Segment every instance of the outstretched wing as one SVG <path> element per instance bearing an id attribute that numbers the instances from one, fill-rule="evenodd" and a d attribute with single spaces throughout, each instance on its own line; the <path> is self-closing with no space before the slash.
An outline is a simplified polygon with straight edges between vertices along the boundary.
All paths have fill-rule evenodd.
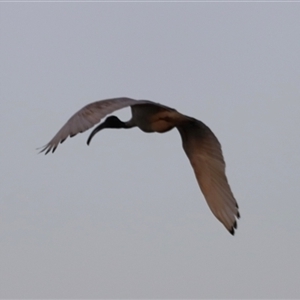
<path id="1" fill-rule="evenodd" d="M 184 149 L 194 170 L 196 178 L 209 207 L 218 220 L 222 223 L 232 235 L 237 227 L 236 217 L 237 218 L 241 217 L 238 210 L 238 205 L 234 197 L 227 180 L 225 172 L 225 164 L 222 153 L 221 146 L 219 142 L 211 130 L 202 122 L 192 118 L 188 118 L 186 122 L 177 127 L 181 135 Z"/>
<path id="2" fill-rule="evenodd" d="M 49 142 L 44 146 L 42 148 L 40 152 L 46 151 L 45 154 L 51 151 L 54 152 L 60 142 L 61 144 L 68 136 L 72 137 L 79 133 L 81 133 L 92 127 L 96 124 L 99 123 L 102 118 L 111 113 L 122 108 L 138 104 L 149 103 L 149 101 L 142 101 L 136 100 L 129 98 L 121 97 L 123 98 L 114 98 L 110 99 L 102 100 L 88 104 L 73 115 Z"/>

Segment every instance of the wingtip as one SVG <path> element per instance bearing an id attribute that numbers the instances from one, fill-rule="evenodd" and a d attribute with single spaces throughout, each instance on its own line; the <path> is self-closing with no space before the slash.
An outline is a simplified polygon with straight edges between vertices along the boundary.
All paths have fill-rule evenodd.
<path id="1" fill-rule="evenodd" d="M 36 149 L 38 152 L 38 154 L 40 154 L 46 150 L 47 149 L 47 145 L 44 145 L 44 146 L 36 148 Z"/>
<path id="2" fill-rule="evenodd" d="M 235 220 L 233 227 L 235 229 L 237 229 L 237 222 Z"/>
<path id="3" fill-rule="evenodd" d="M 235 235 L 235 231 L 237 228 L 237 222 L 236 220 L 230 229 L 228 229 L 228 230 L 230 234 L 234 236 Z"/>

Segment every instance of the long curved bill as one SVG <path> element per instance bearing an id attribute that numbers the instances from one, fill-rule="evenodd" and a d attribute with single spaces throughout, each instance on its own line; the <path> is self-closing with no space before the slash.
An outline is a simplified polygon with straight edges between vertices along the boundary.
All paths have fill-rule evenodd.
<path id="1" fill-rule="evenodd" d="M 104 122 L 102 123 L 93 130 L 89 136 L 89 138 L 87 140 L 87 145 L 89 145 L 91 141 L 95 134 L 96 134 L 101 130 L 105 128 L 106 128 Z"/>

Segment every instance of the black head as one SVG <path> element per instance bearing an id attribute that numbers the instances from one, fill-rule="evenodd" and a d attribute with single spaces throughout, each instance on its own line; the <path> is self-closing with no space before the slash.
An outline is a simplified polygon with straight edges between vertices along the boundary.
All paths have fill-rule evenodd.
<path id="1" fill-rule="evenodd" d="M 102 123 L 103 127 L 101 128 L 125 128 L 125 123 L 121 121 L 118 117 L 114 116 L 110 116 Z"/>
<path id="2" fill-rule="evenodd" d="M 89 145 L 91 140 L 96 133 L 103 129 L 108 128 L 126 128 L 126 124 L 120 120 L 115 116 L 109 116 L 106 120 L 95 128 L 90 135 L 87 141 L 88 146 Z"/>

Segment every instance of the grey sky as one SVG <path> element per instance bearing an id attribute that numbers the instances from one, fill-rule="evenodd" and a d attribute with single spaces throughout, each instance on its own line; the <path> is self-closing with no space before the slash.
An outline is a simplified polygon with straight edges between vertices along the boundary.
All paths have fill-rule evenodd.
<path id="1" fill-rule="evenodd" d="M 168 298 L 300 298 L 300 220 L 299 148 L 300 104 L 300 3 L 0 3 L 1 123 L 0 257 L 0 298 Z M 95 137 L 90 147 L 86 146 L 87 132 L 62 144 L 54 155 L 37 155 L 35 148 L 46 144 L 73 113 L 89 102 L 117 96 L 147 99 L 162 103 L 201 120 L 211 128 L 222 143 L 229 181 L 240 207 L 241 217 L 236 234 L 233 238 L 211 213 L 201 194 L 188 161 L 181 147 L 180 136 L 176 130 L 165 134 L 145 134 L 137 129 L 103 131 Z M 129 109 L 116 113 L 123 120 L 130 118 Z"/>

